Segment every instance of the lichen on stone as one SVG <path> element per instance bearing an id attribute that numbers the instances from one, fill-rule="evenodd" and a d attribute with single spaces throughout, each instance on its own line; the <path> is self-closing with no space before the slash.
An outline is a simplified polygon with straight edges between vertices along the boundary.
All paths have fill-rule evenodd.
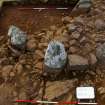
<path id="1" fill-rule="evenodd" d="M 67 58 L 67 53 L 66 52 L 63 44 L 57 41 L 51 41 L 48 46 L 48 47 L 46 51 L 45 58 L 45 65 L 46 65 L 51 68 L 61 68 L 65 65 Z"/>
<path id="2" fill-rule="evenodd" d="M 12 45 L 18 45 L 16 46 L 20 45 L 18 46 L 23 45 L 26 43 L 26 33 L 22 31 L 17 27 L 13 25 L 11 26 L 10 27 L 8 31 L 8 36 L 10 37 L 10 41 Z"/>

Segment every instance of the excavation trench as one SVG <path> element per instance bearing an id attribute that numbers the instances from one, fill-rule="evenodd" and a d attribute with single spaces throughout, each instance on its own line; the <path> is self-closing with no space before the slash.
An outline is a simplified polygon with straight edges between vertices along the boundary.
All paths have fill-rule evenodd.
<path id="1" fill-rule="evenodd" d="M 42 8 L 40 7 L 46 8 L 46 7 L 51 9 L 39 10 L 34 9 L 32 8 L 36 8 L 36 6 L 34 5 L 14 5 L 16 6 L 9 4 L 7 4 L 2 7 L 2 8 L 0 19 L 0 36 L 5 36 L 3 40 L 7 41 L 7 36 L 6 38 L 8 31 L 8 30 L 10 26 L 10 25 L 14 25 L 18 27 L 26 32 L 27 32 L 28 35 L 32 35 L 36 33 L 37 32 L 39 32 L 44 29 L 48 29 L 50 26 L 54 25 L 58 26 L 62 25 L 62 21 L 61 21 L 64 16 L 66 16 L 70 15 L 71 9 L 72 11 L 73 6 L 69 6 L 69 9 L 65 10 L 56 10 L 57 6 L 37 6 L 37 9 L 38 8 Z M 43 81 L 42 97 L 41 95 L 42 100 L 45 94 L 46 84 L 46 80 L 44 79 L 42 79 L 38 84 L 38 80 L 37 83 L 38 85 L 42 83 Z M 39 88 L 41 87 L 36 86 L 35 91 L 39 91 Z M 18 78 L 20 77 L 15 77 Z M 29 71 L 28 72 L 29 74 Z"/>
<path id="2" fill-rule="evenodd" d="M 54 25 L 59 25 L 63 24 L 61 22 L 62 17 L 69 15 L 73 7 L 73 6 L 68 8 L 70 9 L 66 10 L 60 10 L 54 9 L 58 6 L 52 6 L 53 10 L 52 8 L 51 10 L 51 8 L 51 6 L 41 6 L 27 5 L 21 6 L 23 5 L 10 6 L 12 5 L 4 5 L 2 8 L 2 10 L 0 18 L 0 34 L 2 35 L 6 35 L 9 27 L 11 25 L 15 25 L 19 27 L 29 34 L 32 34 L 43 29 L 49 28 L 49 26 Z M 46 7 L 50 9 L 40 10 L 36 10 L 32 8 L 47 8 Z"/>

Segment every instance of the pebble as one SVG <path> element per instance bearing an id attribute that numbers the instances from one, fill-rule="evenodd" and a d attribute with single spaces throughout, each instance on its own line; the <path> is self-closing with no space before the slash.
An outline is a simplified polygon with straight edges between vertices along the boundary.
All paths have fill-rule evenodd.
<path id="1" fill-rule="evenodd" d="M 96 57 L 99 59 L 100 63 L 104 64 L 105 62 L 105 43 L 103 44 L 99 44 L 96 49 Z"/>
<path id="2" fill-rule="evenodd" d="M 44 55 L 42 51 L 41 50 L 37 50 L 36 49 L 35 54 L 41 58 L 42 60 L 44 57 Z"/>
<path id="3" fill-rule="evenodd" d="M 90 62 L 89 62 L 91 65 L 95 65 L 97 62 L 97 60 L 96 56 L 92 53 L 89 54 L 90 58 Z"/>
<path id="4" fill-rule="evenodd" d="M 38 62 L 35 66 L 35 68 L 42 70 L 43 66 L 43 63 L 42 62 Z"/>
<path id="5" fill-rule="evenodd" d="M 22 65 L 18 63 L 18 64 L 15 65 L 16 71 L 17 69 L 17 74 L 21 74 L 21 73 L 23 70 L 23 66 Z"/>
<path id="6" fill-rule="evenodd" d="M 71 46 L 76 44 L 78 42 L 74 39 L 73 39 L 69 41 L 69 45 Z"/>
<path id="7" fill-rule="evenodd" d="M 66 94 L 68 94 L 68 92 L 72 92 L 74 87 L 74 83 L 75 84 L 77 80 L 73 79 L 74 80 L 68 80 L 60 81 L 48 82 L 46 88 L 46 94 L 45 94 L 48 98 L 50 100 L 54 100 L 55 98 L 59 98 L 58 99 L 62 96 Z M 51 93 L 52 93 L 52 94 L 51 95 Z"/>
<path id="8" fill-rule="evenodd" d="M 35 50 L 37 47 L 37 45 L 34 39 L 30 40 L 27 42 L 27 50 L 31 51 L 35 51 Z"/>
<path id="9" fill-rule="evenodd" d="M 13 68 L 13 66 L 11 65 L 6 65 L 8 66 L 4 66 L 2 69 L 2 75 L 5 79 L 6 78 L 10 75 L 9 74 Z"/>
<path id="10" fill-rule="evenodd" d="M 71 54 L 77 53 L 79 49 L 77 47 L 73 46 L 72 45 L 69 49 L 69 53 L 73 53 Z"/>
<path id="11" fill-rule="evenodd" d="M 75 39 L 79 39 L 80 35 L 81 34 L 77 32 L 73 32 L 71 36 L 71 37 Z"/>
<path id="12" fill-rule="evenodd" d="M 80 43 L 85 43 L 86 41 L 86 37 L 84 36 L 80 39 Z"/>
<path id="13" fill-rule="evenodd" d="M 101 19 L 97 19 L 95 22 L 95 27 L 97 30 L 98 31 L 104 31 L 105 29 L 105 21 L 104 21 Z"/>

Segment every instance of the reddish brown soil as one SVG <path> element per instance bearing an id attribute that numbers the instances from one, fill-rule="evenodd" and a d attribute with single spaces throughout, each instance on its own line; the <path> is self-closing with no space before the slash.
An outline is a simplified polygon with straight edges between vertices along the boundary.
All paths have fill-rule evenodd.
<path id="1" fill-rule="evenodd" d="M 38 11 L 40 10 L 33 10 L 32 8 L 36 6 L 4 6 L 2 9 L 2 11 L 0 19 L 0 32 L 1 32 L 0 34 L 2 35 L 7 34 L 8 29 L 10 25 L 15 25 L 21 28 L 25 31 L 31 34 L 44 28 L 44 29 L 50 27 L 48 26 L 60 24 L 61 18 L 66 15 L 70 14 L 71 9 L 67 10 L 57 10 L 53 9 Z M 21 9 L 21 8 L 25 8 L 26 9 Z"/>

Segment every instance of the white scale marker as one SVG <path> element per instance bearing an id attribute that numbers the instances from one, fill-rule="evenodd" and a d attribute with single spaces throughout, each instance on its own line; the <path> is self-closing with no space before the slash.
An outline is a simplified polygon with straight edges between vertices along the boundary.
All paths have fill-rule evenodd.
<path id="1" fill-rule="evenodd" d="M 28 9 L 39 10 L 52 9 L 65 10 L 70 9 L 68 8 L 18 8 L 21 9 Z"/>

